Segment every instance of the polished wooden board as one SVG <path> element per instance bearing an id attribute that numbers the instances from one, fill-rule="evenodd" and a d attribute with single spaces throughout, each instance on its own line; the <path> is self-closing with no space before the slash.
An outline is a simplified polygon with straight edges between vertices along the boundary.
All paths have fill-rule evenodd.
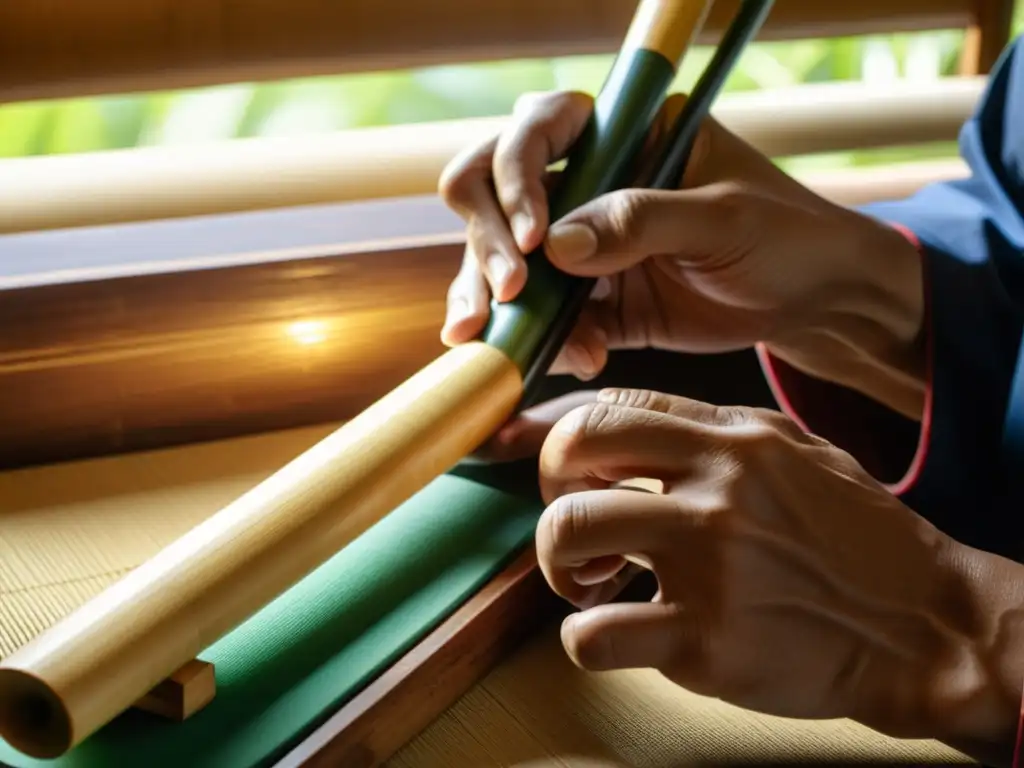
<path id="1" fill-rule="evenodd" d="M 114 231 L 57 232 L 0 239 L 0 268 L 12 270 L 6 289 L 0 276 L 0 399 L 19 406 L 0 410 L 0 465 L 7 466 L 228 436 L 224 426 L 244 420 L 247 433 L 352 417 L 442 352 L 439 336 L 446 290 L 462 255 L 459 235 L 437 238 L 425 234 L 410 242 L 400 236 L 403 221 L 411 221 L 423 232 L 458 224 L 437 202 L 425 211 L 412 200 L 375 208 L 359 205 L 347 210 L 254 214 L 223 222 L 203 218 Z M 382 232 L 398 231 L 392 241 L 376 241 Z M 269 247 L 249 252 L 262 234 Z M 24 275 L 24 264 L 37 270 Z"/>
<path id="2" fill-rule="evenodd" d="M 651 670 L 631 670 L 597 674 L 581 671 L 572 664 L 561 647 L 557 623 L 549 624 L 387 763 L 388 768 L 449 768 L 453 766 L 535 768 L 561 766 L 580 768 L 724 768 L 732 766 L 810 766 L 896 765 L 937 766 L 974 764 L 957 752 L 934 742 L 892 740 L 848 721 L 798 722 L 751 713 L 682 690 Z"/>
<path id="3" fill-rule="evenodd" d="M 439 339 L 447 288 L 457 271 L 464 243 L 460 220 L 434 196 L 430 196 L 0 236 L 0 401 L 18 406 L 0 409 L 0 468 L 150 448 L 350 418 L 444 351 Z M 834 200 L 860 203 L 889 196 L 901 197 L 930 182 L 964 175 L 959 161 L 889 170 L 877 169 L 800 177 Z M 688 378 L 698 390 L 733 397 L 746 386 L 733 357 L 687 359 Z M 742 371 L 757 368 L 752 358 L 739 364 Z"/>
<path id="4" fill-rule="evenodd" d="M 440 0 L 426 5 L 418 0 L 349 0 L 341 4 L 313 0 L 261 0 L 243 3 L 223 0 L 48 0 L 0 3 L 0 99 L 6 101 L 111 92 L 158 89 L 358 71 L 400 68 L 463 61 L 507 59 L 612 51 L 620 44 L 636 4 L 627 0 L 505 0 L 483 4 L 470 0 Z M 970 27 L 981 11 L 978 0 L 862 0 L 856 3 L 815 0 L 778 0 L 761 37 L 775 39 Z M 734 15 L 739 0 L 716 0 L 702 42 L 714 42 Z M 985 31 L 1005 42 L 1009 31 L 989 24 Z"/>

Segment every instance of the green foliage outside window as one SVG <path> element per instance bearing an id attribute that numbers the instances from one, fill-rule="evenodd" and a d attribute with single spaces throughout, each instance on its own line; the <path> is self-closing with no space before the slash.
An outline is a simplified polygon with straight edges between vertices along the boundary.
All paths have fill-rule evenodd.
<path id="1" fill-rule="evenodd" d="M 596 92 L 609 65 L 608 55 L 547 60 L 514 61 L 316 78 L 261 84 L 239 84 L 183 91 L 0 105 L 0 157 L 82 152 L 149 145 L 216 141 L 240 137 L 300 135 L 357 127 L 506 114 L 520 92 L 570 88 Z M 931 79 L 955 73 L 963 36 L 959 31 L 865 38 L 756 44 L 750 47 L 728 83 L 727 92 L 767 89 L 814 82 L 865 80 L 884 89 L 886 82 L 899 78 Z M 847 153 L 817 160 L 831 166 L 951 154 L 954 145 L 883 152 Z M 685 90 L 706 63 L 710 50 L 698 49 L 680 74 L 678 88 Z"/>

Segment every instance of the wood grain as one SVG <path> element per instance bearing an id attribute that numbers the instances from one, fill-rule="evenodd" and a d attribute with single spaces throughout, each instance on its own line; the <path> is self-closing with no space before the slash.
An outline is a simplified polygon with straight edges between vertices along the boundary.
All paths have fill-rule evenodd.
<path id="1" fill-rule="evenodd" d="M 558 621 L 554 619 L 385 764 L 390 768 L 451 768 L 458 765 L 479 768 L 551 768 L 558 765 L 579 768 L 757 768 L 865 766 L 944 766 L 976 764 L 956 751 L 936 742 L 891 739 L 846 720 L 801 721 L 756 714 L 679 688 L 653 670 L 625 670 L 590 674 L 575 667 L 561 646 Z"/>
<path id="2" fill-rule="evenodd" d="M 179 722 L 183 721 L 200 711 L 212 701 L 216 694 L 216 679 L 214 665 L 196 658 L 185 664 L 155 687 L 139 700 L 132 707 L 167 719 Z"/>
<path id="3" fill-rule="evenodd" d="M 464 61 L 525 58 L 614 51 L 620 44 L 636 4 L 621 0 L 503 0 L 483 4 L 469 0 L 440 0 L 427 4 L 414 0 L 352 0 L 342 3 L 313 0 L 92 0 L 0 3 L 0 100 L 6 101 L 171 88 L 428 65 Z M 967 27 L 975 22 L 976 0 L 862 0 L 856 3 L 813 0 L 778 0 L 763 32 L 763 40 Z M 714 42 L 734 16 L 739 0 L 716 0 L 701 42 Z"/>
<path id="4" fill-rule="evenodd" d="M 535 553 L 531 547 L 426 638 L 336 713 L 327 722 L 275 764 L 275 768 L 319 767 L 346 768 L 370 768 L 381 764 L 452 705 L 539 626 L 564 607 L 547 586 L 537 566 Z"/>
<path id="5" fill-rule="evenodd" d="M 93 153 L 19 158 L 0 161 L 0 232 L 17 232 L 326 203 L 333 203 L 435 193 L 443 169 L 458 152 L 492 138 L 508 123 L 506 116 L 350 130 L 311 136 L 246 139 L 195 145 L 151 147 Z M 883 89 L 861 82 L 813 84 L 723 96 L 711 111 L 720 122 L 768 156 L 779 157 L 954 140 L 975 107 L 985 86 L 985 77 L 893 83 Z"/>
<path id="6" fill-rule="evenodd" d="M 974 20 L 967 29 L 961 56 L 960 72 L 965 75 L 988 74 L 995 65 L 1011 37 L 1015 4 L 1012 0 L 976 0 Z"/>
<path id="7" fill-rule="evenodd" d="M 216 439 L 350 418 L 442 352 L 439 336 L 447 287 L 459 268 L 463 242 L 458 219 L 435 198 L 358 203 L 0 237 L 0 401 L 18 406 L 0 409 L 0 467 L 8 468 Z M 962 162 L 810 175 L 805 180 L 832 198 L 857 204 L 881 197 L 901 197 L 930 182 L 964 175 Z M 672 363 L 665 384 L 705 398 L 760 398 L 762 393 L 741 370 L 758 378 L 756 361 L 744 355 L 685 358 L 686 376 Z M 613 354 L 612 371 L 628 371 L 635 354 Z"/>

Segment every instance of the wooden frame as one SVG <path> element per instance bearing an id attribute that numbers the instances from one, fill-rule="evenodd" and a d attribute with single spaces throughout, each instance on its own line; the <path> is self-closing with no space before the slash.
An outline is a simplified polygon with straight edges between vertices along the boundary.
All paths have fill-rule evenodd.
<path id="1" fill-rule="evenodd" d="M 195 86 L 231 82 L 410 67 L 464 61 L 537 57 L 612 51 L 619 44 L 634 5 L 616 0 L 536 0 L 482 4 L 467 0 L 438 0 L 427 5 L 416 0 L 351 0 L 343 4 L 304 0 L 266 0 L 241 4 L 220 0 L 97 0 L 85 4 L 72 0 L 0 4 L 0 99 L 8 101 Z M 818 0 L 778 0 L 761 39 L 783 39 L 937 29 L 970 29 L 977 50 L 969 57 L 971 71 L 985 72 L 1008 38 L 1010 0 L 862 0 L 856 3 L 822 2 Z M 719 0 L 714 7 L 702 42 L 713 42 L 734 14 L 738 0 Z"/>
<path id="2" fill-rule="evenodd" d="M 1012 25 L 1014 10 L 1014 2 L 1005 0 L 975 0 L 973 21 L 968 27 L 960 67 L 961 73 L 967 75 L 988 73 L 996 63 L 1008 41 Z"/>
<path id="3" fill-rule="evenodd" d="M 185 216 L 435 193 L 441 170 L 461 150 L 490 138 L 506 124 L 506 116 L 353 130 L 293 139 L 248 139 L 193 146 L 132 149 L 64 156 L 31 157 L 0 161 L 0 232 L 28 231 Z M 723 97 L 713 112 L 721 122 L 768 156 L 779 157 L 951 140 L 973 110 L 986 84 L 983 77 L 953 77 L 930 83 L 898 83 L 881 91 L 859 82 L 806 85 Z M 93 181 L 101 176 L 106 182 L 99 188 Z"/>
<path id="4" fill-rule="evenodd" d="M 12 467 L 162 446 L 349 418 L 435 357 L 442 350 L 438 337 L 447 285 L 457 270 L 463 244 L 460 221 L 433 196 L 5 236 L 0 240 L 0 327 L 6 328 L 0 352 L 0 401 L 19 405 L 0 410 L 0 467 Z M 963 175 L 963 164 L 947 161 L 804 177 L 805 182 L 838 201 L 860 203 L 879 196 L 903 196 L 927 182 Z M 711 373 L 724 362 L 708 360 L 693 363 Z M 388 345 L 359 342 L 387 334 Z"/>
<path id="5" fill-rule="evenodd" d="M 453 615 L 275 764 L 275 768 L 368 768 L 382 763 L 447 709 L 536 628 L 564 608 L 547 586 L 538 568 L 534 549 L 530 547 Z"/>

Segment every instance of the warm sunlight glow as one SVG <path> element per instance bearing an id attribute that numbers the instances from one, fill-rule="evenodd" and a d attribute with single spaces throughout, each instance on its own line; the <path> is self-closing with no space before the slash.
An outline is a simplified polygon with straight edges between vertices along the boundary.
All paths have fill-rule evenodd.
<path id="1" fill-rule="evenodd" d="M 327 339 L 327 324 L 322 321 L 310 320 L 308 321 L 299 321 L 292 323 L 287 326 L 287 333 L 295 342 L 303 346 L 311 346 L 321 343 Z"/>

